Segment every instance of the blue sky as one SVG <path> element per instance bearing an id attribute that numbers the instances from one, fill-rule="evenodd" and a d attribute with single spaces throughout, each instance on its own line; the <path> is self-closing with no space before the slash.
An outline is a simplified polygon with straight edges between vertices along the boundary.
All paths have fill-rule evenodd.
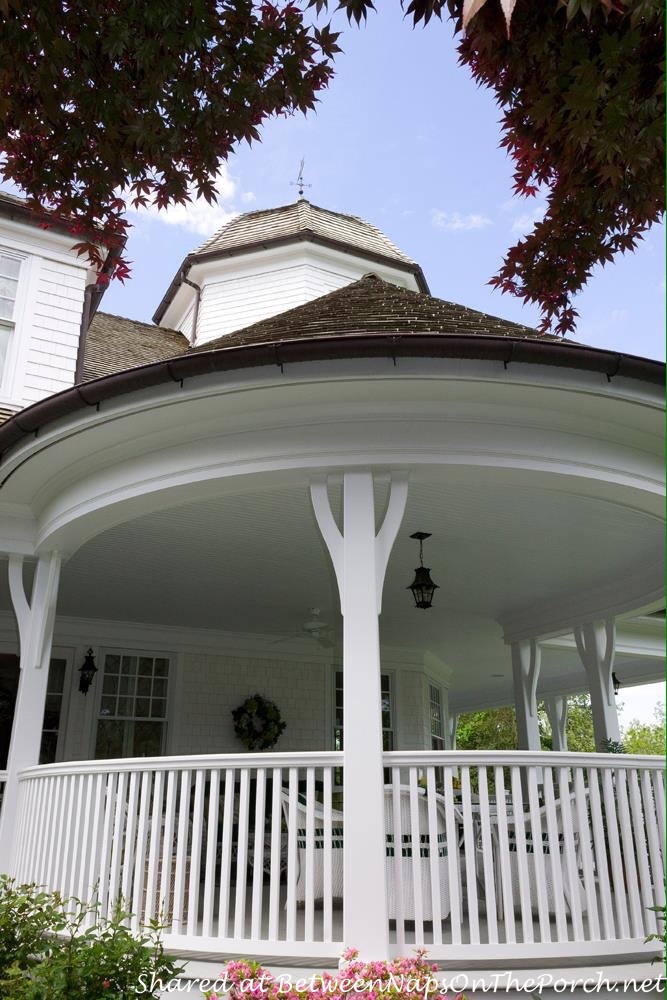
<path id="1" fill-rule="evenodd" d="M 273 121 L 264 130 L 262 143 L 242 147 L 231 159 L 222 179 L 220 204 L 213 209 L 200 202 L 186 211 L 137 215 L 127 251 L 134 264 L 133 278 L 123 286 L 114 283 L 103 300 L 103 310 L 148 321 L 184 256 L 236 212 L 275 206 L 294 200 L 296 188 L 292 187 L 302 156 L 306 161 L 307 196 L 318 205 L 364 217 L 375 224 L 423 266 L 433 295 L 534 326 L 538 322 L 538 311 L 493 290 L 486 283 L 499 267 L 505 249 L 527 227 L 540 202 L 512 196 L 512 163 L 499 148 L 498 112 L 490 92 L 476 87 L 465 68 L 458 67 L 450 23 L 432 22 L 413 31 L 394 0 L 361 29 L 351 28 L 340 14 L 334 20 L 344 30 L 336 77 L 313 114 Z M 637 253 L 597 272 L 577 302 L 580 315 L 577 337 L 582 342 L 664 359 L 665 237 L 660 226 L 650 233 Z"/>

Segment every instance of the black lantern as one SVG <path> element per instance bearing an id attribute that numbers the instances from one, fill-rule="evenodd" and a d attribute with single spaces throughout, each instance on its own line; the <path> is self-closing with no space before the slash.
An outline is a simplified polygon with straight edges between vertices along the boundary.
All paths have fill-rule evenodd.
<path id="1" fill-rule="evenodd" d="M 85 695 L 88 691 L 91 685 L 98 668 L 95 666 L 93 648 L 88 648 L 83 665 L 79 669 L 80 674 L 79 691 Z"/>
<path id="2" fill-rule="evenodd" d="M 431 533 L 420 532 L 416 532 L 409 537 L 419 540 L 419 548 L 420 564 L 415 570 L 415 578 L 411 585 L 407 588 L 411 590 L 414 597 L 416 608 L 427 609 L 431 607 L 434 591 L 440 587 L 432 581 L 430 574 L 430 569 L 423 566 L 423 542 L 426 538 L 431 537 Z"/>
<path id="3" fill-rule="evenodd" d="M 621 683 L 616 674 L 612 671 L 612 681 L 614 696 L 618 696 L 621 687 Z"/>

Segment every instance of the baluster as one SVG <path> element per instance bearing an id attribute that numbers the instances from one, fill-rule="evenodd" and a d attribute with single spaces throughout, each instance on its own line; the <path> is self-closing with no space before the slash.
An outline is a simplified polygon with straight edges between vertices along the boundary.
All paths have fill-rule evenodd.
<path id="1" fill-rule="evenodd" d="M 274 767 L 272 773 L 271 831 L 271 851 L 269 897 L 269 913 L 268 940 L 275 943 L 279 938 L 279 909 L 282 849 L 282 768 Z"/>
<path id="2" fill-rule="evenodd" d="M 223 812 L 223 821 L 221 859 L 220 890 L 218 920 L 218 937 L 223 938 L 229 937 L 229 916 L 231 867 L 233 838 L 235 787 L 235 771 L 231 768 L 227 768 L 225 776 L 225 786 Z"/>
<path id="3" fill-rule="evenodd" d="M 147 770 L 141 774 L 141 786 L 139 800 L 139 816 L 138 820 L 134 870 L 134 880 L 132 898 L 132 919 L 131 924 L 132 930 L 136 933 L 141 925 L 145 899 L 144 884 L 147 864 L 146 855 L 148 833 L 150 802 L 151 798 L 152 772 Z"/>
<path id="4" fill-rule="evenodd" d="M 266 769 L 258 767 L 256 773 L 255 815 L 254 824 L 254 843 L 251 912 L 251 928 L 250 935 L 253 940 L 260 940 L 262 931 L 262 904 L 264 869 L 265 838 L 266 834 L 265 825 Z"/>
<path id="5" fill-rule="evenodd" d="M 199 901 L 199 890 L 204 799 L 204 780 L 205 772 L 199 767 L 195 775 L 195 784 L 192 822 L 189 883 L 187 895 L 187 926 L 186 933 L 191 937 L 196 936 Z"/>
<path id="6" fill-rule="evenodd" d="M 213 936 L 213 918 L 215 898 L 215 878 L 220 799 L 220 771 L 217 767 L 210 770 L 209 783 L 209 798 L 207 818 L 207 835 L 203 908 L 202 935 L 207 938 Z"/>

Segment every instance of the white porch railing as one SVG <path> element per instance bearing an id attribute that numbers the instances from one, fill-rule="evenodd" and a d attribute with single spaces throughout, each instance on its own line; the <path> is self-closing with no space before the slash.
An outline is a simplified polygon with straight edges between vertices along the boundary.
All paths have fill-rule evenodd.
<path id="1" fill-rule="evenodd" d="M 651 955 L 643 938 L 658 928 L 651 907 L 664 902 L 665 789 L 662 761 L 648 756 L 454 752 L 395 752 L 385 754 L 385 842 L 378 845 L 386 864 L 390 949 L 395 955 L 419 944 L 444 963 L 559 962 Z M 32 768 L 21 775 L 14 874 L 83 899 L 96 891 L 106 915 L 121 898 L 133 914 L 134 927 L 160 914 L 167 923 L 166 945 L 180 953 L 332 959 L 355 941 L 344 941 L 343 884 L 344 827 L 339 793 L 333 787 L 344 762 L 340 753 L 236 755 L 69 763 Z M 345 905 L 365 907 L 364 886 L 353 887 Z"/>
<path id="2" fill-rule="evenodd" d="M 35 767 L 22 774 L 14 872 L 19 881 L 34 881 L 78 898 L 91 898 L 96 889 L 103 914 L 109 915 L 120 899 L 132 911 L 134 928 L 159 915 L 166 924 L 165 941 L 169 948 L 219 953 L 318 956 L 340 953 L 343 942 L 334 938 L 333 899 L 342 895 L 342 842 L 332 804 L 333 770 L 342 764 L 342 753 L 295 753 L 114 760 Z"/>
<path id="3" fill-rule="evenodd" d="M 410 942 L 427 945 L 431 956 L 444 958 L 463 952 L 472 962 L 527 957 L 548 959 L 646 953 L 645 936 L 657 930 L 656 914 L 650 908 L 665 903 L 665 799 L 664 764 L 660 758 L 559 753 L 397 752 L 385 754 L 385 763 L 390 769 L 391 785 L 386 788 L 387 830 L 403 836 L 403 859 L 387 859 L 388 874 L 394 883 L 397 951 Z M 406 932 L 405 915 L 414 920 L 414 931 Z M 448 921 L 438 920 L 444 907 L 452 913 Z M 411 848 L 419 840 L 421 857 Z"/>

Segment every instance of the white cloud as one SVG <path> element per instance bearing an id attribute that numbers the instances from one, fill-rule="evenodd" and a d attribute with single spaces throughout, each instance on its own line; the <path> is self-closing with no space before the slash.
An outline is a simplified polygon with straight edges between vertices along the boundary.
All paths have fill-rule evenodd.
<path id="1" fill-rule="evenodd" d="M 537 222 L 541 221 L 546 211 L 546 201 L 535 201 L 529 210 L 515 217 L 511 226 L 511 232 L 516 234 L 520 233 L 523 234 L 529 232 Z"/>
<path id="2" fill-rule="evenodd" d="M 252 192 L 241 193 L 237 197 L 237 185 L 225 164 L 216 176 L 215 182 L 218 193 L 216 203 L 208 204 L 204 198 L 195 199 L 193 189 L 190 193 L 192 198 L 191 202 L 171 206 L 167 209 L 160 210 L 154 205 L 130 211 L 130 215 L 135 217 L 138 223 L 143 219 L 156 220 L 165 224 L 178 226 L 203 236 L 208 236 L 226 224 L 239 214 L 240 210 L 237 206 L 238 201 L 245 203 L 256 200 Z"/>
<path id="3" fill-rule="evenodd" d="M 432 222 L 433 226 L 451 232 L 462 232 L 483 229 L 492 224 L 492 220 L 484 215 L 475 213 L 463 214 L 459 212 L 449 212 L 437 209 L 432 210 Z"/>
<path id="4" fill-rule="evenodd" d="M 247 191 L 249 192 L 245 192 L 241 195 L 241 199 L 244 204 L 253 204 L 256 200 L 256 195 L 251 191 Z"/>

